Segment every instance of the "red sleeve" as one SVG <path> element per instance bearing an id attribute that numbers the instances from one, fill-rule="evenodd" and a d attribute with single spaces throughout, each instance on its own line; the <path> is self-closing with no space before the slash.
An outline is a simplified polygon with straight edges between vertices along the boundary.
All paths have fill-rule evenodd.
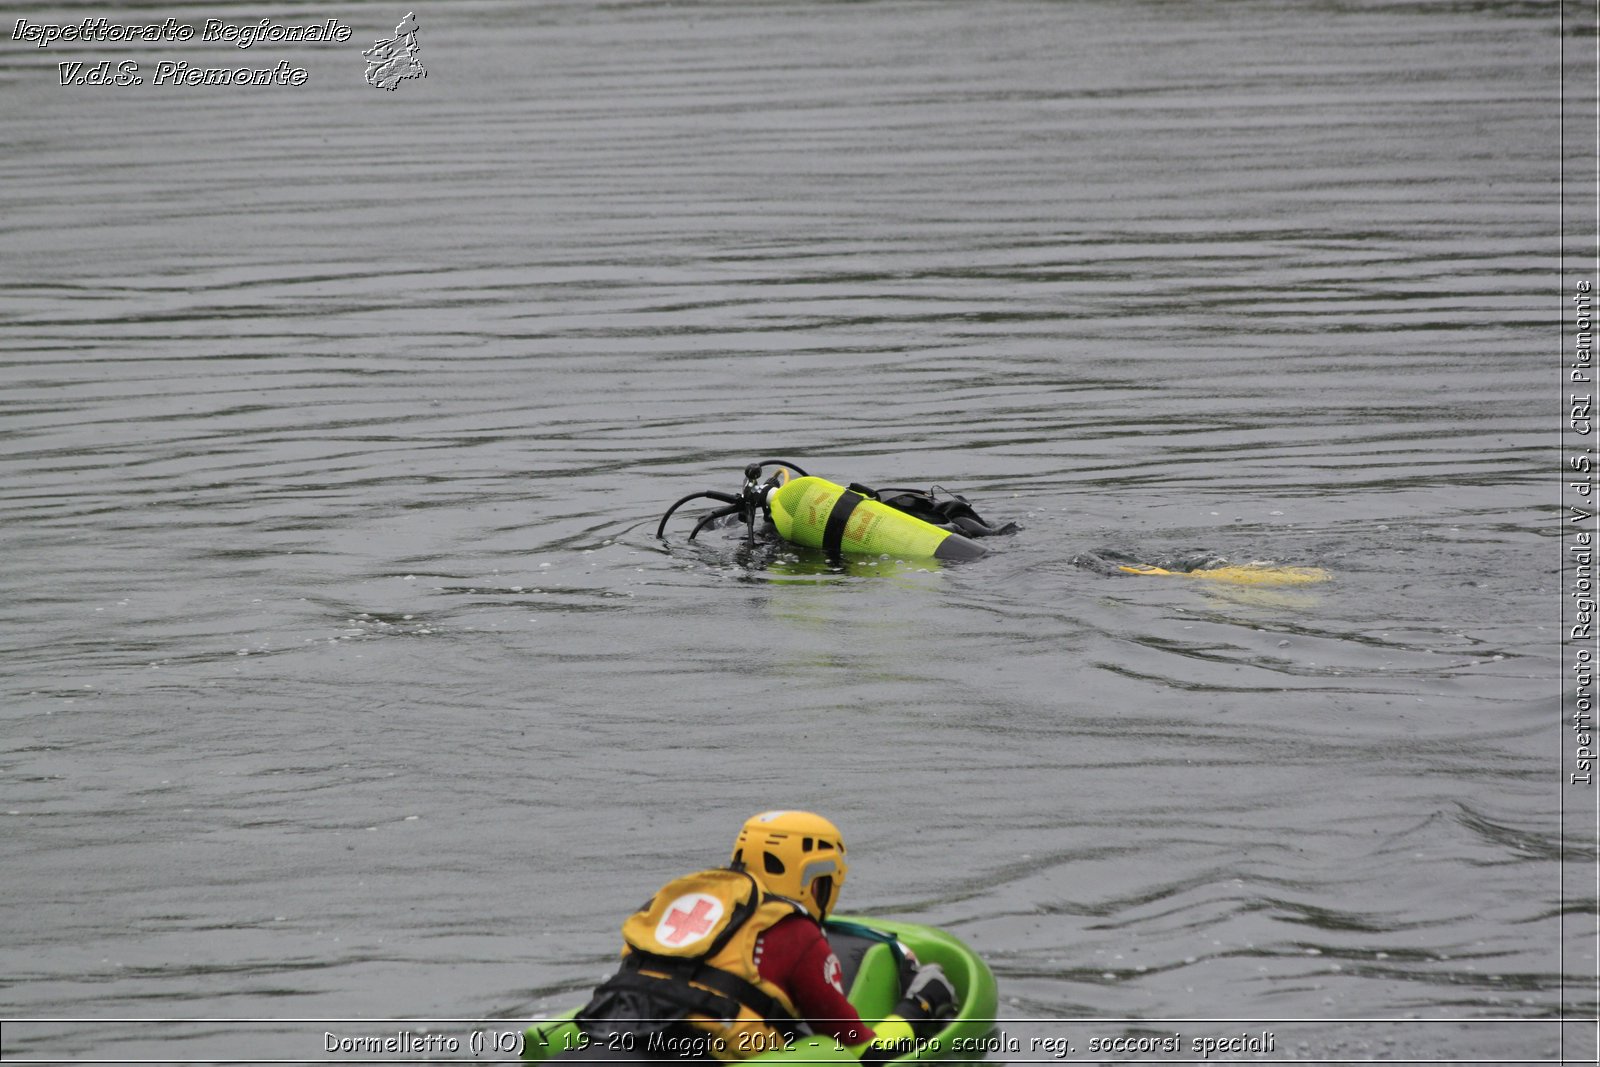
<path id="1" fill-rule="evenodd" d="M 779 922 L 761 935 L 757 950 L 759 975 L 786 991 L 801 1018 L 805 1019 L 817 1033 L 834 1037 L 846 1044 L 853 1045 L 872 1040 L 875 1034 L 860 1018 L 843 989 L 840 963 L 819 926 L 807 917 L 797 914 Z"/>

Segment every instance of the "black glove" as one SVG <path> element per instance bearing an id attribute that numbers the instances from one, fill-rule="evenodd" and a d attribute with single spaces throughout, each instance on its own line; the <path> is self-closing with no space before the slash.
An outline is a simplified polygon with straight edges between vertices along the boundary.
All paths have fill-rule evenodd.
<path id="1" fill-rule="evenodd" d="M 958 1001 L 955 989 L 938 964 L 932 963 L 921 966 L 902 998 L 894 1012 L 913 1024 L 920 1031 L 919 1022 L 949 1019 L 957 1013 Z"/>

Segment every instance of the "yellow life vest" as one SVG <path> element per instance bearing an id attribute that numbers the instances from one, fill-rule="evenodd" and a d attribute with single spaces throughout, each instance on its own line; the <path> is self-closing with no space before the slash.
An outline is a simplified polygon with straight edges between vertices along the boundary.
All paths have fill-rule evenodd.
<path id="1" fill-rule="evenodd" d="M 662 1018 L 682 1020 L 700 1040 L 689 1042 L 671 1032 L 648 1034 L 634 1042 L 636 1048 L 665 1058 L 702 1053 L 724 1060 L 740 1060 L 785 1047 L 798 1029 L 795 1007 L 784 990 L 761 977 L 755 958 L 756 939 L 764 932 L 791 915 L 808 913 L 798 903 L 765 892 L 750 874 L 729 869 L 711 869 L 677 879 L 658 891 L 650 901 L 623 923 L 623 969 L 596 993 L 611 987 L 641 993 Z"/>

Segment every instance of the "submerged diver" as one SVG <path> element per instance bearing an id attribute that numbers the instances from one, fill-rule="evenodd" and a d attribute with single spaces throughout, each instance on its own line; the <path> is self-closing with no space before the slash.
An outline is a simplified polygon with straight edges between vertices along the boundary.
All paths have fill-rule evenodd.
<path id="1" fill-rule="evenodd" d="M 846 876 L 845 846 L 835 825 L 817 814 L 777 810 L 751 817 L 738 832 L 730 866 L 694 873 L 667 884 L 622 925 L 625 944 L 620 971 L 600 985 L 575 1020 L 591 1043 L 563 1058 L 617 1059 L 618 1035 L 628 1035 L 622 1045 L 636 1059 L 744 1059 L 786 1046 L 794 1037 L 810 1033 L 829 1036 L 870 1060 L 896 1056 L 911 1040 L 938 1031 L 957 1008 L 956 992 L 937 963 L 917 968 L 893 1014 L 874 1028 L 863 1022 L 845 994 L 841 964 L 821 926 L 838 898 Z"/>

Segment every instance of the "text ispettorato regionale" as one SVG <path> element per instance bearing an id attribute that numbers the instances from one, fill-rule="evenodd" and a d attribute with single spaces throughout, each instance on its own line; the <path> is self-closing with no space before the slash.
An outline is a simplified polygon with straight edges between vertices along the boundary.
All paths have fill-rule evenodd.
<path id="1" fill-rule="evenodd" d="M 104 17 L 87 17 L 74 23 L 34 23 L 19 17 L 11 35 L 13 40 L 31 43 L 42 49 L 57 43 L 183 43 L 192 42 L 233 44 L 242 49 L 261 43 L 345 43 L 352 37 L 352 29 L 337 18 L 306 24 L 281 24 L 265 18 L 253 23 L 228 23 L 220 19 L 208 19 L 200 29 L 171 17 L 157 23 L 136 24 L 114 23 Z"/>

